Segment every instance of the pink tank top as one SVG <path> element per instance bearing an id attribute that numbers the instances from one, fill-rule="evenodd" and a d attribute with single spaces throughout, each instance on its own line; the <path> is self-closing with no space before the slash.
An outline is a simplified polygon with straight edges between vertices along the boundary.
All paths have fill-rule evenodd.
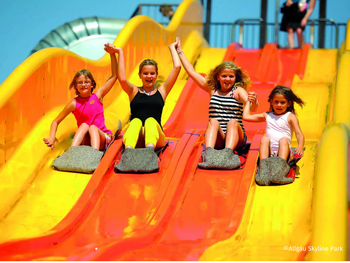
<path id="1" fill-rule="evenodd" d="M 91 97 L 86 98 L 82 98 L 78 97 L 75 98 L 76 103 L 76 107 L 73 113 L 77 121 L 77 124 L 79 128 L 82 123 L 85 123 L 89 125 L 89 126 L 94 125 L 104 132 L 104 133 L 111 134 L 112 136 L 112 132 L 106 128 L 104 114 L 103 105 L 98 98 L 95 93 L 90 96 Z"/>

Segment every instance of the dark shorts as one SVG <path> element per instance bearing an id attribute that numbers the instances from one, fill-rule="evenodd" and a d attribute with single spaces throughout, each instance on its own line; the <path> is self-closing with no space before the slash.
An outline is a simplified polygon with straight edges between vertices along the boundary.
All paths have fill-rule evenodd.
<path id="1" fill-rule="evenodd" d="M 237 151 L 241 150 L 245 145 L 247 141 L 247 137 L 244 131 L 244 136 L 243 141 L 240 146 L 237 147 L 233 150 Z"/>
<path id="2" fill-rule="evenodd" d="M 298 6 L 298 3 L 294 3 L 289 7 L 284 7 L 283 15 L 281 23 L 280 30 L 283 31 L 287 32 L 288 28 L 294 29 L 292 30 L 295 31 L 299 28 L 303 29 L 305 28 L 301 27 L 301 22 L 304 17 L 305 16 L 307 11 L 305 10 L 301 13 Z"/>

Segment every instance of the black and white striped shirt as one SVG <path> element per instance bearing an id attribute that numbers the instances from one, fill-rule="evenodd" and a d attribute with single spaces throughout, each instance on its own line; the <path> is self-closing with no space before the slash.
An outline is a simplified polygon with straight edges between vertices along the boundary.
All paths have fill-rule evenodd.
<path id="1" fill-rule="evenodd" d="M 235 99 L 233 95 L 234 91 L 236 87 L 231 92 L 229 97 L 216 94 L 216 90 L 210 99 L 209 110 L 209 118 L 213 118 L 218 120 L 223 131 L 226 133 L 227 124 L 231 119 L 235 119 L 241 126 L 244 132 L 245 132 L 242 121 L 243 117 L 243 104 Z"/>

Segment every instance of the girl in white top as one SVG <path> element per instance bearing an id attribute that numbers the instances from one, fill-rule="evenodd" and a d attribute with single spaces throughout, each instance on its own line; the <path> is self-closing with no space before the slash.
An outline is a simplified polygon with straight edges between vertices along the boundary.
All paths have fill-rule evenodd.
<path id="1" fill-rule="evenodd" d="M 245 106 L 243 114 L 243 121 L 259 122 L 266 121 L 266 135 L 261 140 L 259 153 L 260 155 L 260 159 L 268 158 L 270 156 L 278 156 L 288 161 L 289 155 L 290 157 L 292 131 L 294 131 L 298 142 L 298 146 L 296 149 L 296 153 L 303 157 L 304 136 L 299 125 L 299 122 L 295 114 L 294 102 L 298 104 L 302 107 L 305 103 L 297 96 L 293 92 L 290 88 L 282 86 L 276 86 L 269 95 L 270 108 L 269 112 L 266 112 L 258 114 L 250 115 L 250 102 Z"/>

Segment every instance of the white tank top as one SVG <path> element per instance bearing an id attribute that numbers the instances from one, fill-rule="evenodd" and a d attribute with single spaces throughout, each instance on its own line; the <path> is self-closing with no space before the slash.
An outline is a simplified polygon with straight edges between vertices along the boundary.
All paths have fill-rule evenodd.
<path id="1" fill-rule="evenodd" d="M 273 151 L 278 150 L 279 144 L 279 140 L 284 137 L 288 139 L 289 143 L 291 142 L 292 130 L 288 122 L 288 117 L 291 112 L 288 112 L 282 115 L 276 115 L 272 112 L 270 112 L 267 117 L 266 120 L 266 135 L 270 140 L 270 144 L 271 148 Z"/>

